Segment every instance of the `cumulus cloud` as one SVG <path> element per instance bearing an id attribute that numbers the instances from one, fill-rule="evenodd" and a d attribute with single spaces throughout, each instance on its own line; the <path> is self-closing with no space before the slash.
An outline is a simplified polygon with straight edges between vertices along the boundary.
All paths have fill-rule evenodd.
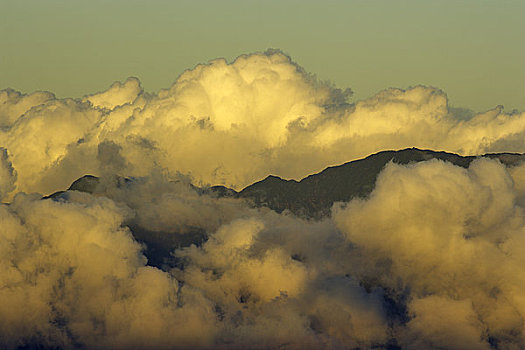
<path id="1" fill-rule="evenodd" d="M 14 168 L 19 172 L 18 187 L 19 191 L 49 193 L 61 189 L 86 172 L 97 175 L 103 172 L 109 160 L 100 158 L 100 148 L 112 144 L 119 149 L 121 169 L 126 175 L 145 176 L 156 167 L 191 175 L 195 183 L 228 185 L 239 190 L 271 173 L 290 178 L 301 178 L 324 167 L 363 157 L 380 150 L 414 147 L 444 150 L 469 155 L 501 151 L 524 151 L 525 114 L 521 113 L 506 114 L 501 107 L 466 118 L 458 108 L 449 108 L 446 93 L 435 88 L 418 86 L 407 89 L 387 89 L 365 100 L 350 103 L 351 91 L 338 89 L 329 83 L 318 80 L 282 53 L 276 50 L 240 56 L 231 64 L 220 58 L 186 71 L 169 88 L 154 94 L 145 94 L 137 78 L 130 78 L 123 83 L 117 82 L 106 91 L 87 96 L 80 100 L 59 100 L 49 93 L 21 94 L 12 90 L 2 90 L 0 146 L 9 150 Z"/>
<path id="2" fill-rule="evenodd" d="M 235 198 L 221 198 L 196 186 L 222 184 L 239 189 L 270 174 L 296 178 L 382 150 L 409 147 L 433 148 L 469 155 L 503 151 L 525 152 L 525 113 L 506 114 L 501 107 L 465 117 L 465 111 L 450 108 L 444 92 L 428 86 L 385 90 L 368 99 L 351 103 L 351 92 L 316 79 L 280 51 L 271 51 L 240 56 L 230 64 L 221 58 L 185 71 L 168 89 L 146 94 L 137 78 L 115 83 L 107 90 L 77 99 L 59 99 L 45 91 L 27 95 L 11 90 L 0 91 L 0 197 L 9 204 L 0 204 L 0 347 L 11 349 L 22 347 L 107 349 L 217 348 L 228 349 L 272 348 L 299 349 L 395 348 L 412 349 L 517 349 L 525 346 L 525 165 L 507 168 L 495 160 L 477 159 L 467 169 L 437 160 L 405 165 L 388 164 L 379 176 L 370 196 L 335 205 L 332 216 L 319 221 L 302 220 L 286 212 L 279 214 Z M 90 193 L 71 191 L 42 201 L 40 195 L 66 189 L 75 179 L 87 174 L 101 176 Z"/>
<path id="3" fill-rule="evenodd" d="M 525 344 L 523 256 L 525 231 L 522 206 L 517 205 L 518 195 L 511 176 L 498 161 L 482 159 L 472 163 L 468 170 L 439 161 L 432 161 L 406 166 L 389 164 L 378 178 L 375 190 L 368 199 L 352 201 L 342 208 L 335 209 L 335 221 L 347 238 L 359 246 L 364 262 L 360 274 L 381 286 L 401 290 L 407 289 L 409 294 L 408 309 L 412 318 L 403 331 L 409 348 L 487 348 L 490 342 L 499 344 L 499 348 L 512 348 L 512 344 Z"/>
<path id="4" fill-rule="evenodd" d="M 382 293 L 379 289 L 369 293 L 354 279 L 344 274 L 344 269 L 322 261 L 322 256 L 337 253 L 344 254 L 345 249 L 330 249 L 329 241 L 337 238 L 337 232 L 327 223 L 312 225 L 291 217 L 280 217 L 273 212 L 255 218 L 237 219 L 216 231 L 202 247 L 193 246 L 177 251 L 176 255 L 188 260 L 183 271 L 173 271 L 177 277 L 201 290 L 220 307 L 222 317 L 228 328 L 222 336 L 227 336 L 240 347 L 252 347 L 275 348 L 286 345 L 291 348 L 308 348 L 369 347 L 379 344 L 384 344 L 388 341 L 386 314 L 382 301 Z"/>
<path id="5" fill-rule="evenodd" d="M 27 95 L 11 89 L 7 89 L 0 91 L 0 128 L 7 129 L 20 117 L 32 108 L 38 106 L 56 98 L 51 92 L 35 92 Z"/>
<path id="6" fill-rule="evenodd" d="M 200 247 L 194 245 L 176 250 L 177 266 L 168 271 L 145 265 L 147 261 L 127 226 L 137 216 L 141 225 L 147 201 L 133 208 L 134 197 L 121 197 L 128 202 L 118 201 L 119 191 L 126 193 L 129 189 L 107 183 L 100 186 L 95 195 L 72 191 L 64 197 L 42 200 L 36 195 L 17 194 L 11 204 L 0 206 L 2 226 L 0 264 L 5 267 L 0 274 L 1 291 L 0 316 L 0 343 L 7 348 L 22 346 L 109 348 L 137 349 L 152 348 L 309 348 L 363 346 L 386 343 L 388 335 L 381 288 L 369 293 L 355 280 L 325 258 L 333 254 L 344 254 L 350 247 L 340 244 L 343 238 L 330 222 L 309 223 L 292 216 L 283 216 L 269 210 L 254 210 L 237 200 L 215 198 L 196 194 L 185 184 L 143 179 L 136 184 L 139 196 L 141 188 L 158 186 L 165 190 L 150 192 L 151 203 L 166 195 L 166 189 L 171 185 L 171 190 L 164 202 L 177 212 L 182 200 L 192 198 L 195 202 L 183 212 L 192 225 L 204 227 L 210 236 Z M 172 227 L 173 218 L 160 212 L 154 219 L 174 232 L 165 232 L 164 243 L 170 244 L 170 235 L 186 235 L 183 219 Z M 191 206 L 204 213 L 198 222 L 192 221 Z M 235 206 L 239 209 L 228 216 L 228 210 Z M 215 222 L 209 223 L 206 216 L 215 216 Z"/>
<path id="7" fill-rule="evenodd" d="M 8 150 L 13 167 L 18 173 L 17 190 L 28 192 L 38 191 L 45 193 L 64 185 L 64 178 L 70 180 L 84 171 L 78 168 L 81 164 L 65 168 L 61 166 L 62 161 L 71 149 L 82 143 L 82 139 L 89 130 L 93 129 L 101 113 L 97 110 L 92 109 L 88 104 L 83 104 L 73 100 L 59 100 L 53 99 L 33 107 L 18 118 L 12 126 L 4 132 L 0 132 L 1 145 Z M 45 177 L 55 167 L 62 167 L 62 178 L 54 176 Z"/>
<path id="8" fill-rule="evenodd" d="M 468 300 L 457 300 L 435 296 L 430 296 L 412 301 L 410 309 L 411 309 L 413 319 L 408 323 L 409 333 L 403 341 L 409 345 L 405 348 L 412 349 L 430 349 L 434 348 L 459 349 L 490 349 L 490 344 L 483 339 L 484 328 L 482 323 L 478 318 L 472 307 L 472 303 Z"/>
<path id="9" fill-rule="evenodd" d="M 4 148 L 0 148 L 0 200 L 4 199 L 8 193 L 12 191 L 16 188 L 15 185 L 17 175 L 13 168 L 8 156 L 7 150 Z"/>
<path id="10" fill-rule="evenodd" d="M 40 196 L 19 194 L 10 205 L 1 206 L 2 220 L 2 295 L 0 340 L 9 348 L 37 343 L 51 346 L 101 348 L 175 348 L 180 347 L 215 348 L 386 348 L 393 344 L 409 349 L 511 348 L 524 345 L 523 265 L 525 228 L 520 188 L 514 185 L 524 166 L 508 169 L 496 160 L 478 159 L 467 170 L 438 160 L 409 165 L 388 164 L 379 176 L 370 197 L 334 206 L 334 217 L 312 222 L 289 215 L 251 207 L 239 199 L 215 197 L 197 192 L 186 177 L 169 178 L 159 173 L 130 181 L 102 178 L 93 195 L 74 191 L 52 200 L 40 200 Z M 160 233 L 160 245 L 170 246 L 176 263 L 159 269 L 148 265 L 141 246 L 127 227 L 140 227 L 148 234 Z M 180 244 L 197 227 L 208 237 L 196 245 Z"/>
<path id="11" fill-rule="evenodd" d="M 117 82 L 111 85 L 109 89 L 103 92 L 86 96 L 82 99 L 83 103 L 87 101 L 97 108 L 103 108 L 111 110 L 119 106 L 133 103 L 139 95 L 143 93 L 143 91 L 140 82 L 137 78 L 131 77 L 124 82 L 125 83 Z"/>
<path id="12" fill-rule="evenodd" d="M 128 181 L 111 178 L 101 179 L 93 194 L 72 191 L 53 199 L 42 200 L 36 195 L 18 194 L 10 205 L 1 205 L 2 273 L 0 340 L 6 348 L 35 344 L 71 348 L 292 348 L 385 348 L 396 344 L 406 349 L 435 348 L 511 348 L 524 343 L 523 311 L 525 227 L 520 189 L 515 184 L 524 167 L 507 169 L 497 161 L 479 159 L 466 170 L 441 161 L 429 161 L 412 165 L 390 164 L 383 170 L 370 197 L 335 206 L 333 218 L 313 222 L 263 209 L 255 209 L 240 200 L 200 194 L 183 175 L 171 179 L 160 173 Z M 141 246 L 127 227 L 140 227 L 150 234 L 160 233 L 161 245 L 170 246 L 176 263 L 162 270 L 148 265 Z M 180 245 L 181 238 L 199 227 L 208 238 L 198 245 Z"/>
<path id="13" fill-rule="evenodd" d="M 0 206 L 2 221 L 1 252 L 0 295 L 0 342 L 7 348 L 30 345 L 57 346 L 70 348 L 82 345 L 91 348 L 137 348 L 171 348 L 190 343 L 196 346 L 209 344 L 210 339 L 202 336 L 201 330 L 212 336 L 214 327 L 212 304 L 188 286 L 183 291 L 175 279 L 159 270 L 147 266 L 139 244 L 133 239 L 129 230 L 120 225 L 129 212 L 115 205 L 111 200 L 77 193 L 70 202 L 43 201 L 27 195 L 18 195 L 10 206 Z M 191 308 L 185 307 L 184 302 L 192 304 Z"/>

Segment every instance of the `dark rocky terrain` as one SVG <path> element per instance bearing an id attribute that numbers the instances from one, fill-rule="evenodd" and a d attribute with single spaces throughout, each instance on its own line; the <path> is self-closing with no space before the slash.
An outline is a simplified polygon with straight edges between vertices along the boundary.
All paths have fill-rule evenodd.
<path id="1" fill-rule="evenodd" d="M 462 156 L 452 153 L 431 151 L 413 148 L 396 151 L 383 151 L 359 160 L 352 161 L 344 164 L 327 168 L 319 173 L 310 175 L 300 181 L 283 179 L 277 176 L 271 175 L 262 180 L 250 185 L 238 192 L 224 186 L 214 186 L 206 188 L 192 187 L 200 194 L 214 195 L 220 197 L 230 197 L 247 199 L 257 206 L 265 206 L 279 213 L 288 210 L 300 217 L 311 219 L 319 219 L 330 214 L 330 209 L 335 202 L 344 202 L 356 197 L 366 197 L 372 192 L 378 175 L 387 163 L 391 161 L 398 164 L 406 164 L 437 159 L 445 161 L 461 167 L 467 168 L 474 159 L 481 157 L 497 159 L 506 166 L 514 166 L 525 161 L 525 154 L 511 153 L 496 153 L 479 156 Z M 93 193 L 99 182 L 98 178 L 92 175 L 86 175 L 73 182 L 67 190 L 72 190 Z M 55 198 L 65 192 L 60 191 L 43 198 Z M 133 180 L 117 178 L 117 182 L 127 182 Z"/>
<path id="2" fill-rule="evenodd" d="M 299 181 L 282 179 L 271 175 L 266 178 L 247 187 L 235 195 L 238 197 L 250 199 L 258 206 L 266 206 L 278 212 L 288 210 L 299 216 L 318 219 L 330 214 L 330 209 L 335 202 L 345 202 L 357 197 L 367 197 L 375 187 L 376 178 L 385 165 L 390 161 L 400 164 L 407 164 L 436 159 L 449 162 L 455 165 L 467 168 L 476 157 L 472 156 L 463 157 L 453 153 L 439 152 L 411 148 L 398 151 L 385 151 L 374 154 L 362 159 L 349 162 L 342 165 L 327 168 L 319 173 L 311 175 Z M 525 154 L 499 153 L 495 154 L 488 154 L 481 156 L 498 160 L 507 166 L 513 166 L 525 161 Z M 218 195 L 224 194 L 225 190 L 221 188 Z"/>

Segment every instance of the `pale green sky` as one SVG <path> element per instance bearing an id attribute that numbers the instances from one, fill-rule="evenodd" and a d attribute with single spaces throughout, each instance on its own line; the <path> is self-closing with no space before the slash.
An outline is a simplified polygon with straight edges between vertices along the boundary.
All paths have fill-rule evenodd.
<path id="1" fill-rule="evenodd" d="M 239 54 L 279 47 L 308 71 L 343 88 L 350 87 L 355 91 L 355 99 L 363 98 L 388 87 L 406 87 L 418 84 L 437 86 L 447 92 L 452 105 L 484 111 L 502 103 L 506 111 L 525 110 L 525 1 L 494 0 L 490 1 L 371 0 L 323 1 L 276 0 L 258 1 L 209 0 L 205 1 L 129 0 L 0 0 L 0 89 L 9 87 L 26 92 L 37 90 L 51 90 L 61 97 L 76 97 L 106 89 L 114 80 L 122 80 L 129 76 L 138 76 L 147 91 L 154 91 L 170 85 L 183 70 L 217 57 L 235 58 Z"/>

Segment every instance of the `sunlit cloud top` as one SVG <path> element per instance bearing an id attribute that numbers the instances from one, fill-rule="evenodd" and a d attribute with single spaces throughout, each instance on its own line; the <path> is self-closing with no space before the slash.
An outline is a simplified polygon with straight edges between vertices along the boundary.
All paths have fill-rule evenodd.
<path id="1" fill-rule="evenodd" d="M 443 91 L 432 87 L 416 86 L 405 90 L 392 88 L 381 91 L 367 99 L 350 104 L 351 90 L 341 90 L 326 82 L 320 81 L 280 51 L 270 50 L 263 53 L 242 55 L 230 63 L 223 59 L 217 59 L 184 72 L 172 86 L 156 94 L 144 93 L 138 78 L 112 84 L 107 90 L 77 99 L 58 99 L 51 93 L 22 94 L 8 89 L 0 92 L 0 113 L 1 119 L 0 146 L 6 149 L 8 159 L 17 174 L 16 191 L 48 193 L 64 188 L 74 180 L 85 174 L 99 175 L 109 173 L 127 176 L 143 176 L 155 168 L 172 174 L 181 173 L 189 175 L 196 184 L 222 184 L 240 189 L 270 174 L 299 179 L 328 166 L 356 159 L 381 150 L 415 147 L 449 151 L 467 155 L 475 155 L 490 152 L 524 152 L 525 113 L 506 113 L 499 107 L 482 113 L 465 116 L 462 111 L 449 107 L 447 96 Z"/>
<path id="2" fill-rule="evenodd" d="M 23 2 L 5 1 L 0 2 L 0 90 L 9 87 L 28 93 L 37 90 L 53 91 L 60 97 L 78 97 L 104 89 L 113 82 L 132 76 L 140 77 L 147 92 L 155 92 L 169 85 L 186 69 L 218 57 L 225 57 L 230 61 L 241 54 L 274 47 L 283 49 L 308 70 L 344 88 L 352 87 L 356 99 L 363 99 L 387 87 L 405 88 L 420 84 L 447 90 L 452 106 L 472 109 L 481 112 L 503 104 L 508 111 L 525 109 L 525 45 L 523 41 L 525 5 L 522 1 L 395 1 L 327 1 L 270 0 L 257 2 L 229 0 L 218 2 L 210 0 L 174 1 L 153 0 L 146 2 L 131 0 L 68 2 L 56 0 L 31 0 Z"/>

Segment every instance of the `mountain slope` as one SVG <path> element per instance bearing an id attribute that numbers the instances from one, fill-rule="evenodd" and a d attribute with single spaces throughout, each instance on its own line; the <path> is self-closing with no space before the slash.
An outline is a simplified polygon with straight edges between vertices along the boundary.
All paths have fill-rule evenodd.
<path id="1" fill-rule="evenodd" d="M 477 157 L 473 156 L 464 157 L 451 153 L 410 148 L 398 151 L 383 151 L 359 160 L 353 161 L 337 166 L 327 168 L 321 172 L 307 177 L 298 182 L 294 180 L 285 180 L 271 175 L 266 178 L 247 187 L 238 193 L 237 197 L 250 199 L 258 206 L 266 206 L 278 212 L 288 210 L 297 215 L 305 217 L 318 219 L 329 214 L 333 203 L 348 201 L 355 197 L 365 197 L 371 193 L 374 187 L 377 176 L 386 164 L 391 161 L 398 164 L 409 164 L 434 159 L 439 159 L 466 168 Z M 498 160 L 508 166 L 513 166 L 525 161 L 525 154 L 499 153 L 481 156 Z"/>
<path id="2" fill-rule="evenodd" d="M 335 202 L 344 202 L 356 197 L 366 197 L 372 192 L 378 175 L 387 163 L 391 161 L 398 164 L 407 164 L 436 159 L 442 160 L 466 168 L 479 156 L 462 156 L 451 153 L 410 148 L 397 151 L 383 151 L 359 160 L 352 161 L 341 165 L 326 168 L 319 173 L 310 175 L 300 181 L 283 179 L 273 175 L 251 185 L 238 192 L 223 186 L 214 186 L 207 188 L 193 187 L 198 193 L 212 195 L 219 197 L 230 197 L 247 199 L 257 206 L 265 206 L 280 213 L 286 209 L 301 217 L 318 219 L 330 214 L 330 209 Z M 99 179 L 91 175 L 87 175 L 76 180 L 68 189 L 93 193 L 99 184 Z M 509 153 L 496 153 L 480 156 L 499 160 L 503 164 L 507 166 L 515 166 L 525 161 L 525 154 Z M 119 178 L 114 180 L 120 185 L 133 180 Z M 43 198 L 53 198 L 61 195 L 64 191 L 60 191 Z"/>

